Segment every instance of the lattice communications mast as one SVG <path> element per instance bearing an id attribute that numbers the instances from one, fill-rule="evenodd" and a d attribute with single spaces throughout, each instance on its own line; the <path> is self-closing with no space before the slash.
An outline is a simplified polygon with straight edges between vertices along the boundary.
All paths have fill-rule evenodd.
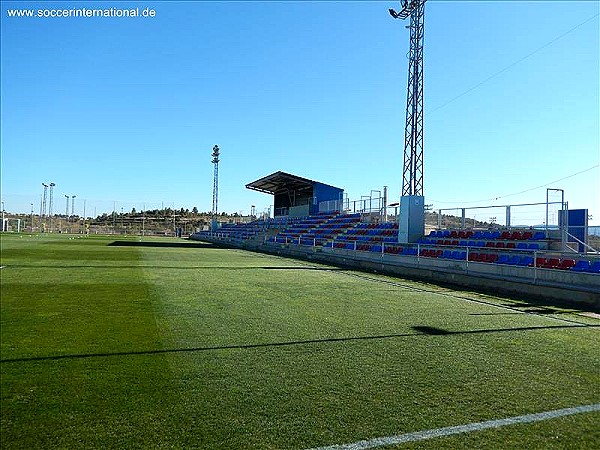
<path id="1" fill-rule="evenodd" d="M 423 58 L 425 0 L 402 0 L 402 9 L 399 13 L 390 8 L 389 13 L 396 19 L 405 19 L 410 17 L 410 40 L 408 82 L 407 96 L 402 189 L 402 194 L 400 205 L 399 242 L 415 242 L 424 234 L 424 201 L 423 178 Z"/>

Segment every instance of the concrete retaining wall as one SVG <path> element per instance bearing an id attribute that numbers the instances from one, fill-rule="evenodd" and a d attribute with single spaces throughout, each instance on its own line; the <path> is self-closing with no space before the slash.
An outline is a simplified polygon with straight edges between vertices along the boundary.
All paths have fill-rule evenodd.
<path id="1" fill-rule="evenodd" d="M 212 241 L 217 244 L 333 265 L 409 278 L 449 284 L 469 289 L 508 295 L 585 307 L 600 311 L 600 275 L 559 270 L 451 260 L 389 254 L 385 254 L 321 247 L 307 247 L 290 244 L 277 244 L 247 241 L 230 242 L 222 241 Z"/>

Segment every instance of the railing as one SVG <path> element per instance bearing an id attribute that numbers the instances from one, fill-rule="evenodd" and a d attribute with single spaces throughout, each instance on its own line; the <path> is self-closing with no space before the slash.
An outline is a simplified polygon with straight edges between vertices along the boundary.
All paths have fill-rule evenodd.
<path id="1" fill-rule="evenodd" d="M 573 251 L 577 253 L 579 253 L 579 247 L 581 246 L 586 250 L 585 253 L 589 252 L 597 254 L 600 254 L 600 251 L 599 251 L 587 243 L 586 243 L 582 241 L 578 238 L 567 231 L 566 234 L 567 239 L 566 246 L 567 246 Z M 577 245 L 578 243 L 578 248 L 574 249 L 568 245 L 573 241 L 570 241 L 571 239 L 576 242 Z"/>
<path id="2" fill-rule="evenodd" d="M 447 222 L 451 217 L 460 218 L 460 229 L 476 228 L 489 226 L 501 227 L 509 229 L 529 227 L 547 230 L 559 227 L 559 210 L 565 205 L 561 202 L 533 203 L 495 206 L 485 206 L 437 209 L 438 229 L 449 227 Z M 455 214 L 446 214 L 453 211 Z"/>
<path id="3" fill-rule="evenodd" d="M 540 272 L 547 273 L 580 273 L 566 268 L 547 268 L 539 264 L 540 259 L 547 261 L 557 259 L 561 261 L 568 260 L 585 260 L 591 263 L 600 262 L 600 254 L 593 255 L 589 254 L 575 256 L 574 253 L 548 250 L 529 250 L 504 248 L 499 251 L 486 247 L 446 246 L 438 246 L 426 244 L 406 244 L 379 242 L 367 244 L 377 246 L 378 251 L 366 250 L 360 250 L 359 246 L 366 244 L 365 242 L 353 241 L 345 241 L 344 244 L 350 244 L 351 248 L 337 248 L 333 240 L 324 245 L 320 245 L 316 239 L 280 237 L 278 241 L 272 242 L 265 239 L 262 244 L 273 246 L 284 245 L 293 245 L 299 248 L 320 248 L 327 252 L 343 254 L 351 254 L 362 259 L 372 260 L 374 258 L 391 263 L 395 261 L 418 267 L 425 266 L 429 267 L 440 264 L 452 265 L 451 269 L 467 273 L 472 272 L 485 272 L 486 267 L 498 267 L 523 269 L 519 275 L 534 282 L 538 280 Z M 518 256 L 531 258 L 531 263 L 526 265 L 507 262 L 485 262 L 469 260 L 472 254 L 503 255 Z M 422 256 L 422 250 L 446 250 L 449 254 L 457 252 L 461 253 L 461 259 L 451 257 L 436 257 Z M 403 248 L 402 253 L 394 253 L 391 249 Z M 551 275 L 544 275 L 544 279 L 551 280 Z M 598 276 L 598 286 L 600 286 L 600 276 Z M 599 275 L 595 273 L 591 275 Z"/>
<path id="4" fill-rule="evenodd" d="M 357 213 L 370 214 L 375 213 L 382 214 L 385 208 L 385 204 L 384 197 L 362 196 L 360 200 L 349 201 L 349 199 L 345 199 L 343 208 L 346 213 Z"/>

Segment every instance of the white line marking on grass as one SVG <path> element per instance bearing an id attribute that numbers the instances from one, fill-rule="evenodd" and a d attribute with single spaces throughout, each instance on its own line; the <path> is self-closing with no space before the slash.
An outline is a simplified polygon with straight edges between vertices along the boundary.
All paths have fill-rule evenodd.
<path id="1" fill-rule="evenodd" d="M 360 441 L 353 443 L 334 445 L 314 448 L 309 450 L 361 450 L 404 443 L 423 440 L 451 435 L 476 431 L 492 428 L 496 428 L 510 425 L 542 421 L 570 415 L 596 411 L 600 411 L 600 403 L 587 405 L 518 416 L 508 418 L 448 427 L 415 432 L 400 435 L 383 437 Z"/>

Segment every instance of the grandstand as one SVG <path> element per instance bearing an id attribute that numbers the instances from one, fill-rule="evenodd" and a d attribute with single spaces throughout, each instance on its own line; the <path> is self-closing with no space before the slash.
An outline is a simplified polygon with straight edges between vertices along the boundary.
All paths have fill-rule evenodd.
<path id="1" fill-rule="evenodd" d="M 216 231 L 202 231 L 191 235 L 191 239 L 334 264 L 439 282 L 450 283 L 472 289 L 481 289 L 553 300 L 586 303 L 600 307 L 600 255 L 584 241 L 565 242 L 565 236 L 571 236 L 559 227 L 513 226 L 490 224 L 486 227 L 467 225 L 472 222 L 463 220 L 460 228 L 435 228 L 411 243 L 400 243 L 398 218 L 371 211 L 351 212 L 344 208 L 333 210 L 328 207 L 320 210 L 315 206 L 312 213 L 304 215 L 285 214 L 284 207 L 276 217 L 239 224 L 224 224 Z M 299 197 L 304 205 L 328 205 L 327 201 L 314 195 L 316 191 L 309 186 L 327 185 L 291 175 L 278 172 L 251 184 L 253 189 L 267 181 L 272 183 L 270 189 L 263 189 L 276 197 L 282 193 L 301 189 L 310 194 Z M 334 206 L 343 207 L 343 202 L 333 201 Z M 295 204 L 289 204 L 287 211 L 294 211 Z M 336 196 L 343 190 L 334 187 Z M 300 187 L 298 177 L 304 183 Z"/>

